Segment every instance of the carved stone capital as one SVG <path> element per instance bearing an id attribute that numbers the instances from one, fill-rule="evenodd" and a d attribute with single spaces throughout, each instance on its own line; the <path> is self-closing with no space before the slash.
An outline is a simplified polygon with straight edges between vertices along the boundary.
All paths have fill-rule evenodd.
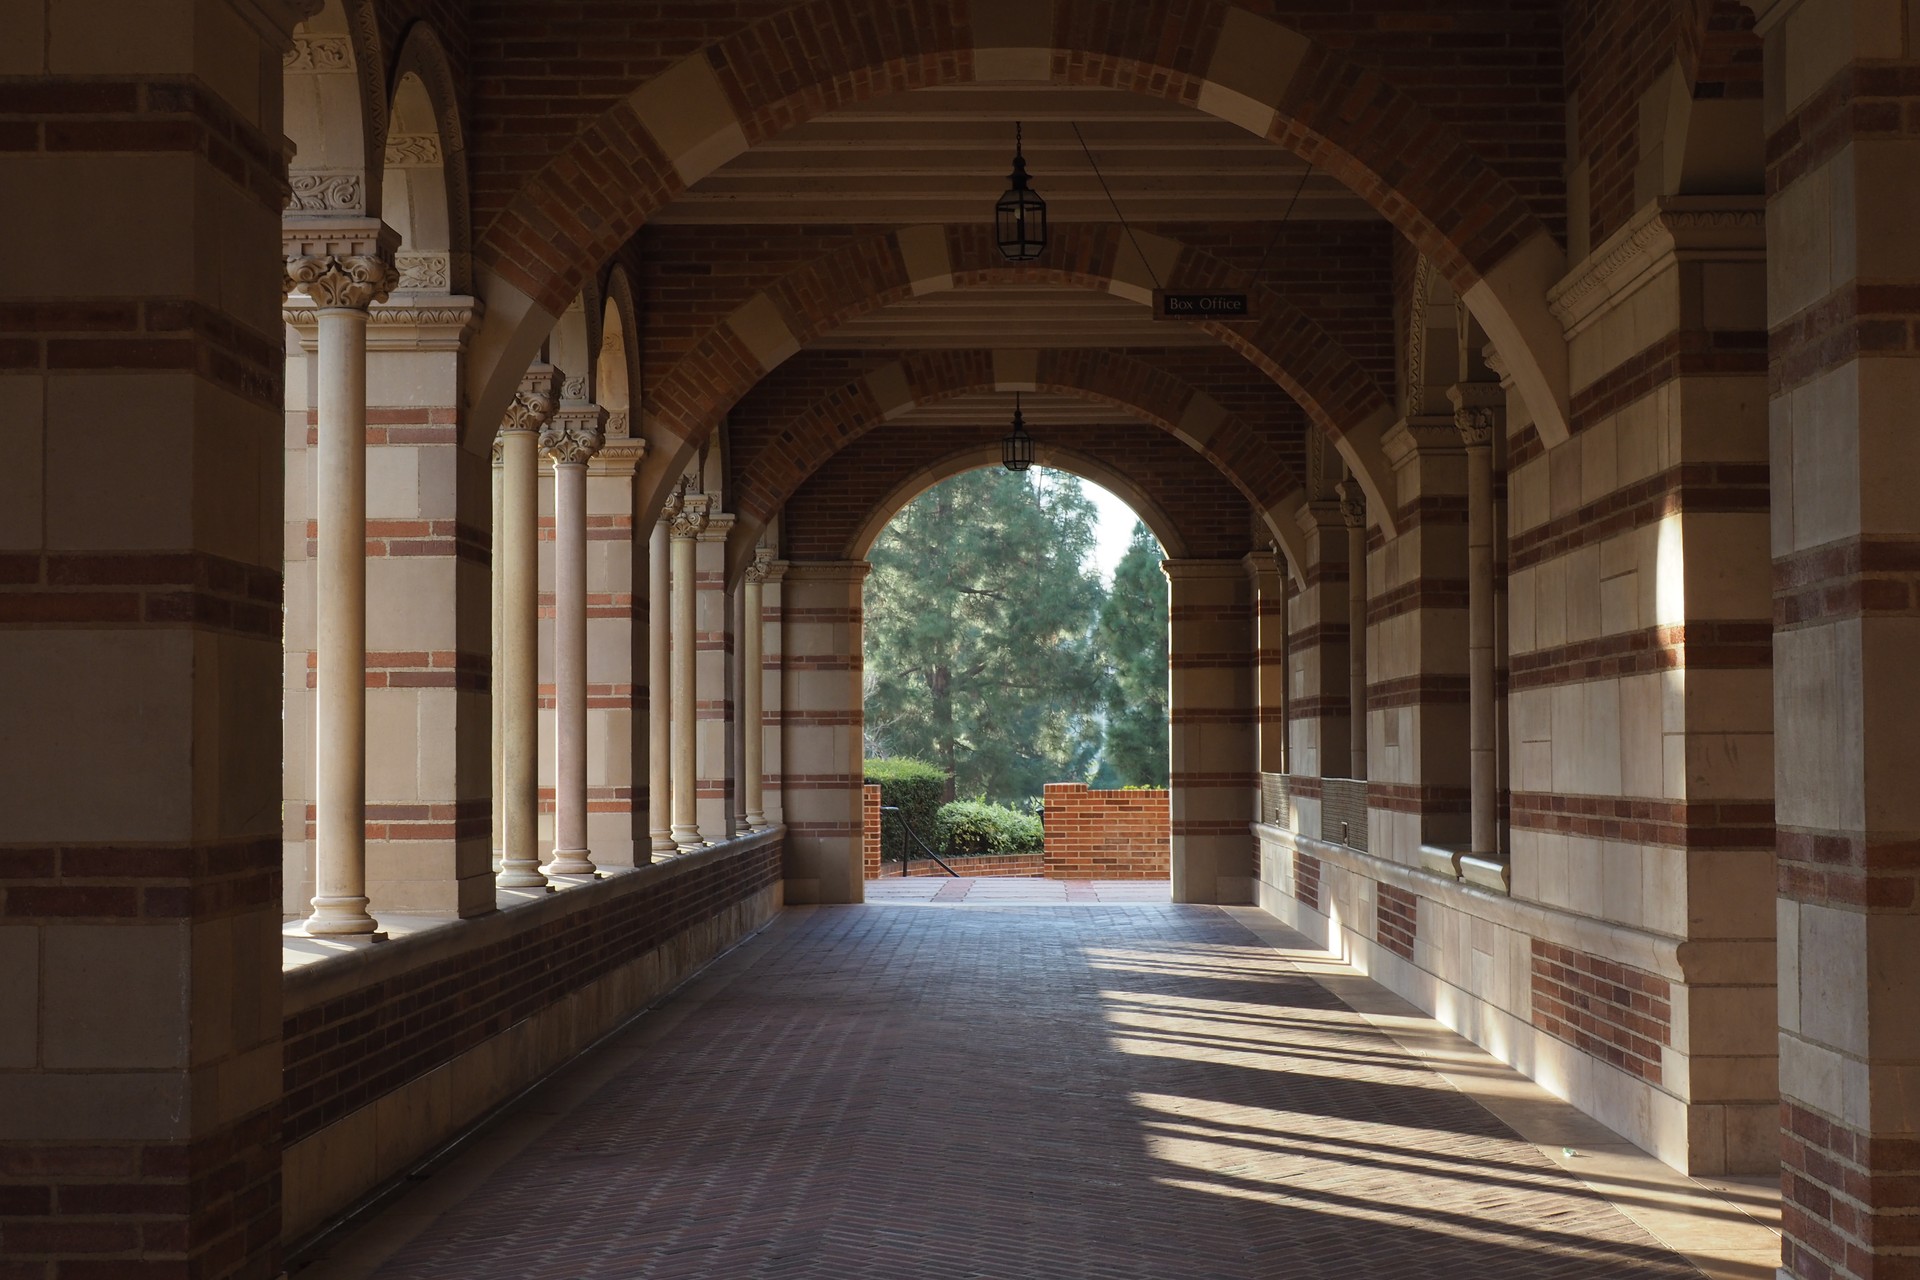
<path id="1" fill-rule="evenodd" d="M 1363 528 L 1366 523 L 1366 501 L 1361 485 L 1355 480 L 1348 479 L 1335 486 L 1342 519 L 1349 528 Z"/>
<path id="2" fill-rule="evenodd" d="M 1504 408 L 1505 394 L 1500 385 L 1488 383 L 1465 383 L 1449 388 L 1448 397 L 1454 406 L 1453 424 L 1463 444 L 1470 449 L 1491 446 L 1495 431 L 1501 426 L 1501 415 Z"/>
<path id="3" fill-rule="evenodd" d="M 745 581 L 752 583 L 764 583 L 768 578 L 774 559 L 772 548 L 762 545 L 756 547 L 754 559 L 745 570 Z"/>
<path id="4" fill-rule="evenodd" d="M 683 509 L 686 496 L 690 489 L 688 477 L 683 476 L 672 486 L 665 499 L 657 521 L 661 524 L 671 526 L 672 522 L 679 517 Z"/>
<path id="5" fill-rule="evenodd" d="M 350 256 L 318 255 L 286 259 L 283 286 L 284 293 L 305 292 L 319 309 L 345 309 L 366 310 L 375 302 L 385 301 L 399 279 L 390 260 L 384 255 L 367 254 Z"/>
<path id="6" fill-rule="evenodd" d="M 557 374 L 548 366 L 536 366 L 523 378 L 514 398 L 509 405 L 499 430 L 501 436 L 517 432 L 538 433 L 553 416 L 558 407 L 557 388 Z"/>
<path id="7" fill-rule="evenodd" d="M 670 527 L 671 535 L 677 539 L 695 539 L 707 529 L 711 518 L 712 496 L 704 493 L 686 492 L 679 511 L 673 518 Z"/>
<path id="8" fill-rule="evenodd" d="M 549 421 L 541 427 L 538 441 L 539 449 L 551 457 L 555 465 L 585 465 L 604 448 L 606 440 L 603 424 L 605 411 L 595 405 L 566 404 L 555 412 Z"/>

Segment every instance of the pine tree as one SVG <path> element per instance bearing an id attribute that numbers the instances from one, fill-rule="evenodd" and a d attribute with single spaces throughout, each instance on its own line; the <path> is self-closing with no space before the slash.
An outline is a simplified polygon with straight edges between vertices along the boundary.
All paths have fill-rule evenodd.
<path id="1" fill-rule="evenodd" d="M 1094 541 L 1095 510 L 1076 478 L 1040 471 L 1016 474 L 993 468 L 961 474 L 934 487 L 898 513 L 873 548 L 865 601 L 866 716 L 869 754 L 918 755 L 942 765 L 950 778 L 949 798 L 983 795 L 1007 804 L 1040 794 L 1043 783 L 1088 777 L 1099 750 L 1098 712 L 1103 671 L 1092 640 L 1105 592 L 1087 563 Z"/>
<path id="2" fill-rule="evenodd" d="M 1096 632 L 1097 644 L 1109 667 L 1104 699 L 1106 714 L 1103 779 L 1123 784 L 1166 786 L 1168 779 L 1168 588 L 1161 566 L 1162 550 L 1144 523 L 1136 523 L 1127 551 L 1116 568 L 1111 592 L 1102 610 Z"/>

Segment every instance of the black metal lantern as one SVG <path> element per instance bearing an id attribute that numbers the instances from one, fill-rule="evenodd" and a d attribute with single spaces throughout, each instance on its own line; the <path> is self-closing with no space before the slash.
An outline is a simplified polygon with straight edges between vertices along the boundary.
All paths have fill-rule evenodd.
<path id="1" fill-rule="evenodd" d="M 1016 392 L 1016 406 L 1010 434 L 1003 440 L 1002 455 L 1003 467 L 1010 472 L 1025 472 L 1032 466 L 1034 458 L 1034 441 L 1026 430 L 1020 408 L 1019 396 Z"/>
<path id="2" fill-rule="evenodd" d="M 1047 216 L 1045 201 L 1030 189 L 1024 158 L 1021 152 L 1021 126 L 1016 123 L 1016 147 L 1009 189 L 996 204 L 996 240 L 1003 257 L 1012 262 L 1031 262 L 1045 252 L 1047 242 Z"/>

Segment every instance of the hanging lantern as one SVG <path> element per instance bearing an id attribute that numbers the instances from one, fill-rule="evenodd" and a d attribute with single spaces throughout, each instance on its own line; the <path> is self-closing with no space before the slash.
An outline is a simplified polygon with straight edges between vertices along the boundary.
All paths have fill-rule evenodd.
<path id="1" fill-rule="evenodd" d="M 1003 440 L 1002 456 L 1003 466 L 1008 472 L 1025 472 L 1032 466 L 1034 458 L 1034 441 L 1026 430 L 1020 408 L 1019 396 L 1016 392 L 1016 406 L 1010 434 Z"/>
<path id="2" fill-rule="evenodd" d="M 996 240 L 1003 257 L 1012 262 L 1031 262 L 1045 252 L 1047 242 L 1047 218 L 1045 201 L 1029 188 L 1029 180 L 1021 147 L 1021 126 L 1016 123 L 1016 147 L 1009 189 L 996 204 Z"/>

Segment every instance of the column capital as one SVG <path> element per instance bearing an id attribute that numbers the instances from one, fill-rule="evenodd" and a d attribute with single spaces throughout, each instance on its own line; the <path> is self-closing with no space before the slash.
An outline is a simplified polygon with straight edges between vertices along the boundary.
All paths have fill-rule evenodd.
<path id="1" fill-rule="evenodd" d="M 1296 521 L 1305 534 L 1345 525 L 1339 503 L 1329 498 L 1310 499 L 1296 511 Z"/>
<path id="2" fill-rule="evenodd" d="M 400 234 L 377 219 L 346 217 L 284 220 L 282 228 L 283 259 L 283 298 L 295 292 L 305 292 L 317 308 L 367 310 L 374 302 L 385 301 L 399 280 L 393 262 Z"/>
<path id="3" fill-rule="evenodd" d="M 1383 438 L 1382 445 L 1390 465 L 1397 470 L 1417 458 L 1439 454 L 1457 454 L 1462 444 L 1451 415 L 1418 415 L 1401 419 L 1388 429 Z"/>
<path id="4" fill-rule="evenodd" d="M 558 409 L 557 388 L 559 375 L 551 366 L 536 363 L 522 378 L 519 387 L 504 416 L 497 438 L 519 432 L 538 434 Z"/>
<path id="5" fill-rule="evenodd" d="M 1362 487 L 1356 479 L 1346 479 L 1335 485 L 1341 517 L 1349 528 L 1363 528 L 1366 523 L 1366 501 Z"/>
<path id="6" fill-rule="evenodd" d="M 554 465 L 585 465 L 602 450 L 606 442 L 604 428 L 605 410 L 591 403 L 563 402 L 548 421 L 539 428 L 538 447 L 552 458 Z"/>
<path id="7" fill-rule="evenodd" d="M 590 468 L 594 475 L 616 475 L 629 478 L 635 473 L 640 462 L 647 452 L 647 441 L 618 435 L 612 431 L 612 413 L 610 412 L 607 432 L 603 446 L 590 462 Z"/>
<path id="8" fill-rule="evenodd" d="M 1463 383 L 1450 388 L 1447 394 L 1454 407 L 1453 423 L 1461 441 L 1468 448 L 1489 447 L 1504 414 L 1506 395 L 1502 387 L 1494 383 Z"/>
<path id="9" fill-rule="evenodd" d="M 771 547 L 759 546 L 755 550 L 755 557 L 744 570 L 744 580 L 749 583 L 763 583 L 768 580 L 775 562 Z"/>
<path id="10" fill-rule="evenodd" d="M 712 509 L 718 506 L 718 501 L 709 494 L 710 506 L 705 527 L 696 534 L 697 540 L 703 542 L 725 542 L 730 536 L 737 519 L 735 514 Z"/>
<path id="11" fill-rule="evenodd" d="M 705 530 L 711 518 L 713 501 L 711 495 L 687 490 L 681 499 L 678 512 L 671 517 L 670 530 L 672 537 L 678 540 L 694 540 Z"/>

